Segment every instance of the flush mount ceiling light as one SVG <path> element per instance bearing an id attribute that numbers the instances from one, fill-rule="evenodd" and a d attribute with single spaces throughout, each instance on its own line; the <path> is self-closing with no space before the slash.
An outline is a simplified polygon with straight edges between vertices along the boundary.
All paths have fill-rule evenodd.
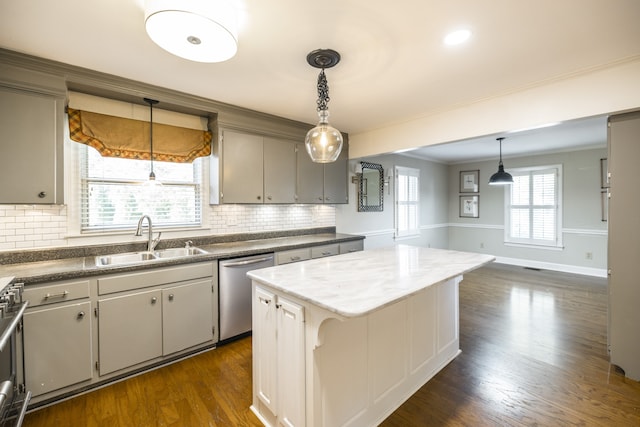
<path id="1" fill-rule="evenodd" d="M 330 49 L 319 49 L 311 52 L 307 55 L 307 61 L 311 66 L 321 69 L 317 82 L 318 97 L 317 104 L 317 109 L 319 117 L 319 122 L 317 126 L 308 131 L 305 140 L 305 146 L 308 153 L 312 160 L 317 163 L 325 163 L 334 162 L 338 157 L 342 149 L 343 141 L 342 133 L 328 124 L 329 113 L 327 104 L 330 100 L 329 95 L 329 89 L 324 69 L 334 67 L 340 60 L 340 56 L 338 52 Z"/>
<path id="2" fill-rule="evenodd" d="M 513 177 L 509 173 L 505 172 L 502 160 L 502 155 L 501 146 L 502 142 L 505 138 L 501 137 L 496 139 L 500 142 L 500 154 L 499 167 L 497 172 L 491 176 L 489 181 L 489 185 L 507 185 L 513 183 Z"/>
<path id="3" fill-rule="evenodd" d="M 455 45 L 462 44 L 470 38 L 471 34 L 470 30 L 464 29 L 454 31 L 446 35 L 443 42 L 447 45 Z"/>
<path id="4" fill-rule="evenodd" d="M 144 184 L 148 185 L 155 186 L 163 185 L 158 181 L 156 181 L 156 177 L 153 168 L 153 160 L 154 156 L 153 151 L 153 105 L 158 104 L 160 101 L 148 98 L 143 98 L 145 102 L 149 104 L 150 112 L 150 172 L 148 181 Z"/>
<path id="5" fill-rule="evenodd" d="M 145 24 L 148 35 L 159 46 L 172 54 L 189 60 L 208 63 L 225 61 L 233 57 L 237 51 L 237 21 L 236 12 L 229 0 L 145 0 Z"/>

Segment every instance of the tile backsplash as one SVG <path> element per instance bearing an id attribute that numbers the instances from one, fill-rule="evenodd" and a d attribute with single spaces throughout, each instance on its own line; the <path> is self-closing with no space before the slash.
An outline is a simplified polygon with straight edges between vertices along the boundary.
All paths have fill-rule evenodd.
<path id="1" fill-rule="evenodd" d="M 208 206 L 209 230 L 203 231 L 203 234 L 215 235 L 267 231 L 273 231 L 335 226 L 335 207 L 330 205 L 219 205 L 217 206 Z M 68 236 L 69 232 L 67 206 L 59 205 L 0 205 L 0 250 L 12 250 L 59 247 L 84 245 L 82 238 L 74 238 L 72 244 Z M 95 234 L 91 238 L 95 240 Z"/>

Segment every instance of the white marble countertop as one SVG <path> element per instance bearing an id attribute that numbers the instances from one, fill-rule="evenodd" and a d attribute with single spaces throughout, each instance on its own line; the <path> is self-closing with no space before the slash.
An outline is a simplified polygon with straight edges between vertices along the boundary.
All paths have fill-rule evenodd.
<path id="1" fill-rule="evenodd" d="M 495 260 L 493 256 L 489 255 L 402 245 L 380 248 L 255 270 L 248 273 L 250 278 L 290 295 L 346 317 L 362 316 L 415 294 L 425 288 L 463 274 Z"/>

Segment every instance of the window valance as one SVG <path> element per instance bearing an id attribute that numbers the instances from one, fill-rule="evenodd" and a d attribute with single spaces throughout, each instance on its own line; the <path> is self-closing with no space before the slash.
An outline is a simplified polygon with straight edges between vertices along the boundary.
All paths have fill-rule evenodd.
<path id="1" fill-rule="evenodd" d="M 83 109 L 75 109 L 70 101 L 68 112 L 70 136 L 72 140 L 94 147 L 103 156 L 146 160 L 150 160 L 150 124 L 148 119 L 136 118 L 128 118 L 115 109 L 105 108 L 110 112 L 115 111 L 115 115 L 100 113 Z M 157 122 L 154 108 L 153 139 L 154 160 L 181 163 L 192 162 L 195 158 L 209 156 L 211 151 L 212 132 L 196 128 L 203 126 L 198 123 L 207 119 L 194 117 L 196 125 L 187 123 L 186 127 Z M 75 103 L 84 104 L 93 109 L 91 104 L 85 101 L 97 97 L 81 94 L 73 94 Z M 110 108 L 115 105 L 125 111 L 129 108 L 131 112 L 133 105 L 118 101 L 106 100 L 105 105 Z M 145 111 L 143 106 L 135 106 L 135 112 Z M 176 112 L 175 116 L 185 116 Z"/>

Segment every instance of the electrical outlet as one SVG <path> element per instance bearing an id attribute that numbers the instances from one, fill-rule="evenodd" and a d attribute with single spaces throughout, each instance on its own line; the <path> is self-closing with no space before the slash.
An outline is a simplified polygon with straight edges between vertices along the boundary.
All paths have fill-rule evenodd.
<path id="1" fill-rule="evenodd" d="M 591 260 L 593 259 L 593 255 L 592 252 L 586 252 L 586 259 Z"/>

